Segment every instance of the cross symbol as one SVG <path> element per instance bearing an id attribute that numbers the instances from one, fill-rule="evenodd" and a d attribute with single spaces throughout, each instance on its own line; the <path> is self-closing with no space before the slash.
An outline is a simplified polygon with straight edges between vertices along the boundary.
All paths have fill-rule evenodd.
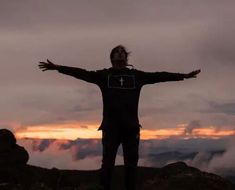
<path id="1" fill-rule="evenodd" d="M 120 81 L 121 86 L 123 86 L 124 79 L 121 77 L 119 81 Z"/>

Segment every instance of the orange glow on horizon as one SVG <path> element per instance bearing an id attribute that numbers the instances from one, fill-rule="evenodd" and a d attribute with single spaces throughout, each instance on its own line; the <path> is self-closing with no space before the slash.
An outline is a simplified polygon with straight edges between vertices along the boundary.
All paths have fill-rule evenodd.
<path id="1" fill-rule="evenodd" d="M 194 129 L 192 133 L 193 136 L 206 136 L 204 137 L 212 136 L 216 137 L 225 136 L 235 135 L 235 130 L 224 130 L 218 131 L 215 129 L 211 127 L 209 128 L 204 128 L 198 129 Z"/>
<path id="2" fill-rule="evenodd" d="M 74 123 L 56 124 L 37 126 L 31 126 L 25 127 L 16 131 L 15 133 L 16 137 L 20 139 L 25 138 L 47 139 L 52 139 L 71 140 L 75 140 L 78 138 L 88 139 L 91 138 L 101 138 L 101 134 L 97 131 L 98 125 L 93 125 L 85 126 L 80 124 L 76 122 L 72 122 Z"/>
<path id="3" fill-rule="evenodd" d="M 162 129 L 153 130 L 149 130 L 145 129 L 141 130 L 141 139 L 145 140 L 152 139 L 163 139 L 173 137 L 181 136 L 183 133 L 185 129 L 181 127 L 179 128 Z"/>
<path id="4" fill-rule="evenodd" d="M 101 131 L 97 131 L 99 124 L 90 124 L 85 126 L 77 122 L 69 122 L 71 123 L 53 124 L 34 126 L 29 126 L 21 128 L 15 131 L 15 134 L 18 139 L 30 138 L 41 139 L 50 139 L 71 140 L 75 140 L 79 138 L 84 139 L 100 139 L 102 134 L 101 135 Z M 175 128 L 157 129 L 153 130 L 145 129 L 141 129 L 141 140 L 158 139 L 164 139 L 174 137 L 185 139 L 194 138 L 221 138 L 227 136 L 235 135 L 235 130 L 217 130 L 213 127 L 201 128 L 192 129 L 192 133 L 188 134 L 185 133 L 185 129 L 186 129 L 184 124 L 180 124 Z"/>

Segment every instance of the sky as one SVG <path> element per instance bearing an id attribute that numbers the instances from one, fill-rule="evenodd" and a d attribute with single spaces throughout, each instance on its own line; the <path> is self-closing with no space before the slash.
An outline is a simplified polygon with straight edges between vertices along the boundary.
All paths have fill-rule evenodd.
<path id="1" fill-rule="evenodd" d="M 218 140 L 223 141 L 221 148 L 227 151 L 219 158 L 213 159 L 212 166 L 221 165 L 222 169 L 224 160 L 231 164 L 225 167 L 235 168 L 231 160 L 235 154 L 233 137 L 235 133 L 235 105 L 233 80 L 235 82 L 235 41 L 234 34 L 235 2 L 231 0 L 174 0 L 155 0 L 135 1 L 127 0 L 113 1 L 103 0 L 97 1 L 85 0 L 57 0 L 53 1 L 45 0 L 38 1 L 22 0 L 0 0 L 0 86 L 1 90 L 0 103 L 0 128 L 6 128 L 13 131 L 21 144 L 25 145 L 32 156 L 30 163 L 48 167 L 54 166 L 46 163 L 55 164 L 54 159 L 59 156 L 57 167 L 84 169 L 97 168 L 100 163 L 101 146 L 97 144 L 102 134 L 96 130 L 102 119 L 102 103 L 101 94 L 97 86 L 60 74 L 55 71 L 41 72 L 37 66 L 39 61 L 45 61 L 49 59 L 56 64 L 78 67 L 90 70 L 94 70 L 111 67 L 109 55 L 112 48 L 120 44 L 124 44 L 131 53 L 129 63 L 134 65 L 136 69 L 147 71 L 162 71 L 186 73 L 201 68 L 201 72 L 196 79 L 190 79 L 178 82 L 167 82 L 151 85 L 147 85 L 142 89 L 139 106 L 139 116 L 142 127 L 141 139 L 145 141 L 154 141 L 151 146 L 156 147 L 162 141 L 168 143 L 173 149 L 178 150 L 177 143 L 171 143 L 172 139 L 176 139 L 183 144 L 189 141 L 201 151 L 201 141 L 209 143 L 208 150 L 214 147 L 220 147 Z M 58 148 L 63 141 L 76 142 L 82 139 L 97 148 L 90 149 L 92 157 L 80 159 L 79 163 L 69 159 L 65 151 L 70 151 L 73 158 L 74 145 L 66 149 Z M 42 151 L 35 147 L 39 146 L 41 141 L 50 142 L 48 147 Z M 155 153 L 158 148 L 151 148 L 149 152 Z M 145 161 L 140 162 L 147 165 Z"/>

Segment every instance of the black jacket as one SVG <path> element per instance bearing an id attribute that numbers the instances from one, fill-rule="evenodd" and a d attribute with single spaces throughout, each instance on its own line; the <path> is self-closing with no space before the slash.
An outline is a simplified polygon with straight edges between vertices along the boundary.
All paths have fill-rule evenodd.
<path id="1" fill-rule="evenodd" d="M 184 80 L 184 74 L 179 73 L 159 72 L 144 72 L 139 70 L 126 68 L 120 69 L 116 69 L 112 68 L 94 71 L 88 71 L 83 69 L 72 67 L 63 66 L 59 66 L 58 71 L 63 74 L 70 75 L 76 78 L 98 85 L 101 90 L 102 94 L 103 102 L 103 120 L 98 130 L 104 130 L 110 127 L 140 127 L 138 116 L 138 106 L 140 91 L 143 85 L 157 83 L 157 82 L 174 81 Z"/>

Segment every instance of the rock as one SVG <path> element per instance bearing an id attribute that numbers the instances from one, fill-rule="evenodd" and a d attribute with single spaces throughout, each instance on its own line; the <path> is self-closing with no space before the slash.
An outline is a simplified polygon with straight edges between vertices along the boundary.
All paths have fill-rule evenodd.
<path id="1" fill-rule="evenodd" d="M 26 150 L 22 147 L 16 144 L 12 148 L 7 151 L 1 152 L 0 155 L 0 165 L 8 165 L 12 164 L 15 165 L 22 164 L 26 164 L 28 162 L 29 158 L 29 156 Z"/>
<path id="2" fill-rule="evenodd" d="M 16 139 L 13 133 L 10 131 L 6 129 L 0 129 L 0 166 L 13 165 L 24 165 L 28 162 L 29 158 L 29 155 L 27 151 L 22 147 L 17 144 L 16 143 Z"/>
<path id="3" fill-rule="evenodd" d="M 0 152 L 3 152 L 12 148 L 16 143 L 16 139 L 13 133 L 10 131 L 6 129 L 0 129 Z"/>
<path id="4" fill-rule="evenodd" d="M 235 188 L 234 184 L 217 175 L 201 171 L 195 168 L 187 166 L 184 162 L 178 162 L 176 163 L 170 164 L 162 168 L 153 168 L 139 167 L 139 177 L 137 182 L 138 190 L 190 190 L 234 190 Z M 34 166 L 27 165 L 23 166 L 10 167 L 3 170 L 0 166 L 0 183 L 7 183 L 12 185 L 17 184 L 25 188 L 22 189 L 48 189 L 52 190 L 61 189 L 81 189 L 85 190 L 94 189 L 98 189 L 99 170 L 88 171 L 70 170 L 48 169 Z M 112 190 L 120 190 L 124 189 L 124 172 L 124 166 L 119 166 L 115 167 Z M 7 173 L 9 174 L 4 179 L 2 174 L 6 174 Z"/>
<path id="5" fill-rule="evenodd" d="M 144 189 L 149 190 L 155 189 L 152 187 L 156 187 L 159 190 L 198 190 L 198 189 L 203 190 L 222 190 L 220 189 L 227 190 L 232 190 L 235 188 L 233 184 L 219 176 L 214 174 L 200 171 L 199 169 L 187 166 L 184 162 L 178 162 L 167 165 L 159 170 L 159 171 L 152 179 L 148 180 L 146 184 Z"/>

